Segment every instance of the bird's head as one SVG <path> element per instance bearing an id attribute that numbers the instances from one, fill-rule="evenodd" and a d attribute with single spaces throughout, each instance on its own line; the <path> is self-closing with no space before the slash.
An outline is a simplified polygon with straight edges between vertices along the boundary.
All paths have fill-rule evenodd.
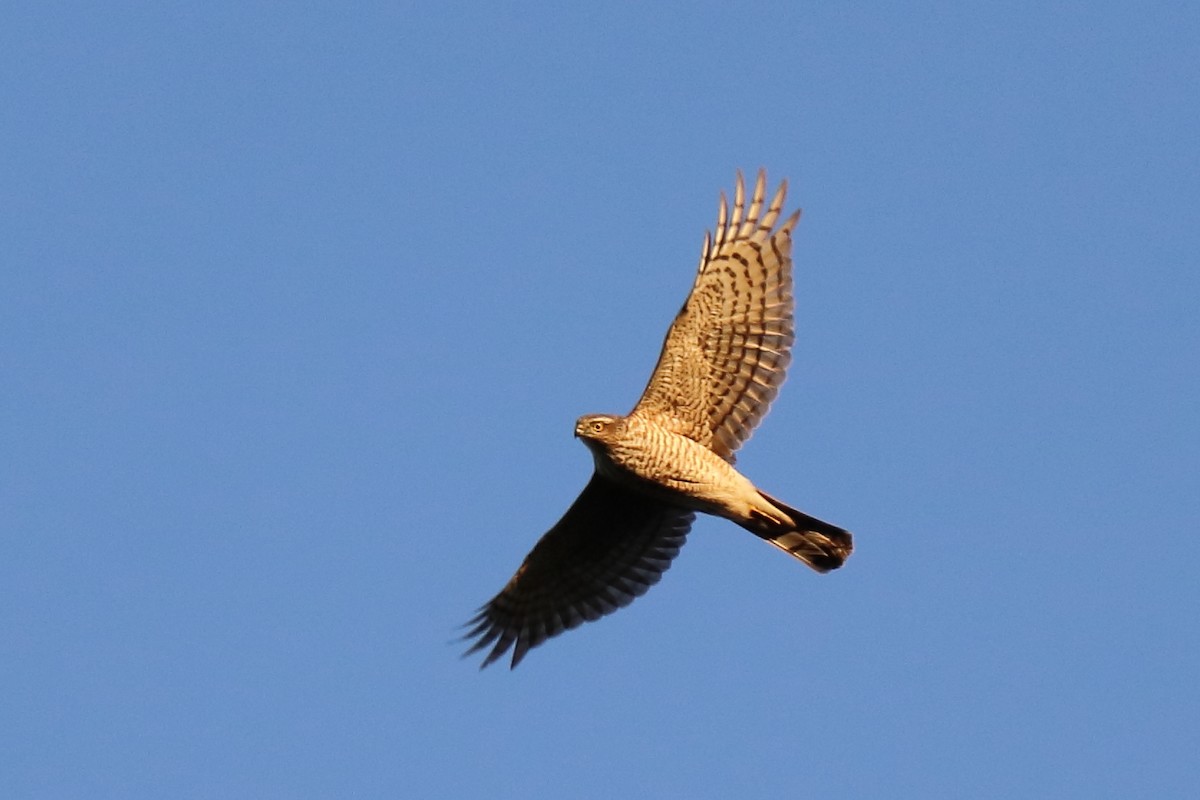
<path id="1" fill-rule="evenodd" d="M 575 436 L 584 440 L 585 444 L 591 445 L 595 443 L 606 443 L 611 441 L 618 435 L 622 421 L 620 418 L 599 414 L 581 416 L 576 422 L 575 431 Z"/>

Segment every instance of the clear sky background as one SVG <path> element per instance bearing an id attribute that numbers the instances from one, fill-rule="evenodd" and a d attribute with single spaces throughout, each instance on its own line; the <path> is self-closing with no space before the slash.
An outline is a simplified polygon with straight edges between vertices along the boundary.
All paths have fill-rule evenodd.
<path id="1" fill-rule="evenodd" d="M 9 3 L 0 18 L 0 788 L 3 798 L 640 797 L 1195 798 L 1200 790 L 1200 31 L 1200 10 L 1192 3 L 967 3 L 329 4 Z M 640 393 L 735 168 L 791 180 L 790 206 L 806 209 L 796 234 L 797 340 L 791 378 L 739 463 L 764 489 L 855 532 L 857 551 L 842 571 L 819 577 L 727 522 L 703 518 L 663 582 L 626 610 L 537 648 L 515 672 L 459 659 L 458 626 L 497 590 L 588 479 L 591 457 L 570 435 L 578 414 L 627 411 Z"/>

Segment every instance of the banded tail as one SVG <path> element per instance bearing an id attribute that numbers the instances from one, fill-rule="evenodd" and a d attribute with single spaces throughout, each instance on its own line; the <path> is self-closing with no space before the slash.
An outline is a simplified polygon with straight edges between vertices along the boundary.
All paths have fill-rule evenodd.
<path id="1" fill-rule="evenodd" d="M 853 544 L 850 532 L 797 510 L 760 491 L 761 496 L 789 517 L 793 524 L 789 525 L 754 514 L 755 522 L 760 523 L 755 527 L 746 527 L 758 536 L 803 562 L 818 572 L 824 573 L 840 567 L 852 552 Z"/>

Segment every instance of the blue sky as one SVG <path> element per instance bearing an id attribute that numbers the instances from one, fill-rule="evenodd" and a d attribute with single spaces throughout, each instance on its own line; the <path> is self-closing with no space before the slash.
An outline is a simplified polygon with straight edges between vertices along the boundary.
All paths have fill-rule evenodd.
<path id="1" fill-rule="evenodd" d="M 12 798 L 519 797 L 1195 797 L 1200 788 L 1200 590 L 1197 586 L 1200 444 L 1200 10 L 1182 3 L 699 4 L 74 4 L 9 5 L 0 15 L 0 464 L 1 795 Z M 640 393 L 735 168 L 791 180 L 790 204 L 806 210 L 795 237 L 799 331 L 789 383 L 738 463 L 767 492 L 855 531 L 857 551 L 842 571 L 818 577 L 725 521 L 702 519 L 664 581 L 627 610 L 543 645 L 514 672 L 460 660 L 456 627 L 497 590 L 588 479 L 591 457 L 570 435 L 578 414 L 627 411 Z"/>

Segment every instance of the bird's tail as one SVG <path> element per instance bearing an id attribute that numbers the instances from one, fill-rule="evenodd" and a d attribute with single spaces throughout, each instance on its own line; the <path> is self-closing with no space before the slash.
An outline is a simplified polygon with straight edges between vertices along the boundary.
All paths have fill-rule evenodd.
<path id="1" fill-rule="evenodd" d="M 783 523 L 755 514 L 754 526 L 747 526 L 752 532 L 821 573 L 839 568 L 854 549 L 850 532 L 801 512 L 760 491 L 760 495 L 790 518 L 791 524 Z"/>

